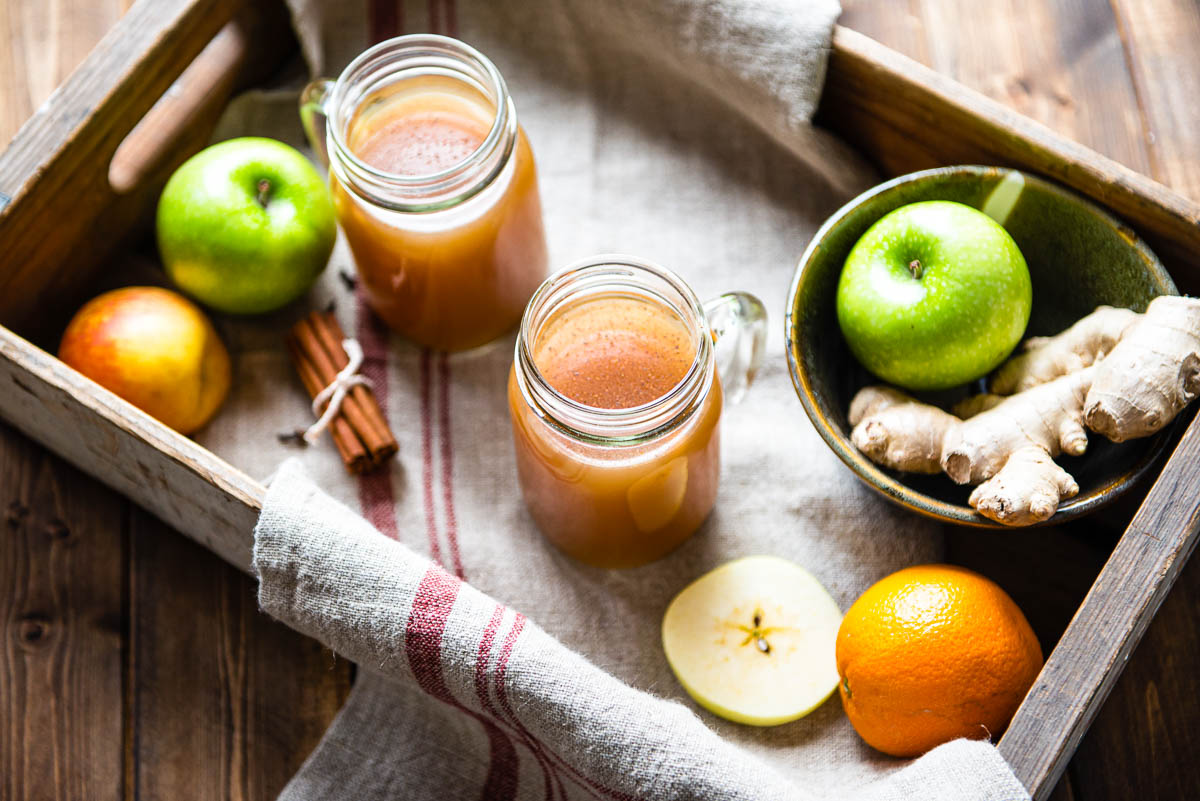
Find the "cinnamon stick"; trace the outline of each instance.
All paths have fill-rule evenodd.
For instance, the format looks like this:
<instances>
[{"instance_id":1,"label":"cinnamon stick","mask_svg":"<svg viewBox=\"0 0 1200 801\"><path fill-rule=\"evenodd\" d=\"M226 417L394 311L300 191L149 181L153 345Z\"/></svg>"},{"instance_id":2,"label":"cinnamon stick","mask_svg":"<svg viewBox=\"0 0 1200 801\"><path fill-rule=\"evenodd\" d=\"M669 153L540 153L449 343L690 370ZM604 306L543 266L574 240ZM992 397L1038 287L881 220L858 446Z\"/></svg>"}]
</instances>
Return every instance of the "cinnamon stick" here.
<instances>
[{"instance_id":1,"label":"cinnamon stick","mask_svg":"<svg viewBox=\"0 0 1200 801\"><path fill-rule=\"evenodd\" d=\"M360 385L352 388L345 397L329 428L347 470L352 473L359 473L377 466L393 456L398 451L398 445L372 393L367 387ZM314 397L335 380L338 373L350 362L342 344L344 335L333 314L314 312L294 326L287 337L288 346L293 362L310 397Z\"/></svg>"},{"instance_id":2,"label":"cinnamon stick","mask_svg":"<svg viewBox=\"0 0 1200 801\"><path fill-rule=\"evenodd\" d=\"M362 473L370 464L370 457L363 443L354 433L345 419L340 416L334 418L329 428L331 435L348 471L353 474ZM287 341L290 355L304 386L310 397L315 397L324 387L312 364L305 355L295 336L289 334Z\"/></svg>"},{"instance_id":3,"label":"cinnamon stick","mask_svg":"<svg viewBox=\"0 0 1200 801\"><path fill-rule=\"evenodd\" d=\"M374 452L386 453L385 458L396 452L398 446L373 394L367 387L360 385L352 388L347 399L352 423L356 429L369 434L368 449ZM313 311L309 318L309 322L330 359L335 374L343 369L350 362L342 344L346 336L332 311L320 312ZM354 421L356 416L362 423Z\"/></svg>"}]
</instances>

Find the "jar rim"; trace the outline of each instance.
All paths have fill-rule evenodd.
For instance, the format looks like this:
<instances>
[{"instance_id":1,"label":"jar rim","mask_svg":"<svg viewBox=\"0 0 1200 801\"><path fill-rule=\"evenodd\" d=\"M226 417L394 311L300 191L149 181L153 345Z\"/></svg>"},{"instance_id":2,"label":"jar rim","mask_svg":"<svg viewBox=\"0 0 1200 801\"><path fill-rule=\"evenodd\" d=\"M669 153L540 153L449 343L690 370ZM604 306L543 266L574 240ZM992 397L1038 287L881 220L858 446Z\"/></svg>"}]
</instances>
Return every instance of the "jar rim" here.
<instances>
[{"instance_id":1,"label":"jar rim","mask_svg":"<svg viewBox=\"0 0 1200 801\"><path fill-rule=\"evenodd\" d=\"M702 405L713 383L715 364L712 335L702 304L690 286L674 272L653 262L624 254L602 254L574 262L545 280L531 298L522 317L515 345L515 372L523 398L538 415L566 435L598 444L617 445L639 444L661 435L683 423ZM624 285L646 289L646 283L637 281L641 273L661 281L677 295L681 303L675 304L659 296L664 305L677 313L681 304L691 317L682 321L695 331L697 339L696 351L689 369L674 387L659 397L637 406L615 409L591 406L562 394L551 385L537 366L532 353L535 325L540 325L566 298L554 299L555 294L590 278L608 278L613 286ZM543 313L542 306L552 301L554 305Z\"/></svg>"},{"instance_id":2,"label":"jar rim","mask_svg":"<svg viewBox=\"0 0 1200 801\"><path fill-rule=\"evenodd\" d=\"M439 196L450 192L454 197L433 202L396 202L370 194L366 200L399 211L429 211L455 205L481 191L493 181L509 161L516 144L516 111L503 77L492 61L477 49L460 40L437 34L407 34L382 41L364 51L348 64L335 81L327 104L329 123L326 128L336 158L331 160L349 173L351 188L362 194L361 182L380 189ZM479 76L469 76L460 70L457 77L467 83L469 77L481 77L480 87L494 96L496 112L488 132L481 143L463 160L436 172L418 175L388 172L363 161L351 150L342 132L349 122L342 107L350 97L351 88L376 70L386 69L390 72L430 65L443 61L442 71L455 72L449 65L456 63L479 70ZM474 176L503 147L500 159L483 176ZM465 191L453 192L454 187L469 181L470 185ZM351 114L363 100L356 98Z\"/></svg>"}]
</instances>

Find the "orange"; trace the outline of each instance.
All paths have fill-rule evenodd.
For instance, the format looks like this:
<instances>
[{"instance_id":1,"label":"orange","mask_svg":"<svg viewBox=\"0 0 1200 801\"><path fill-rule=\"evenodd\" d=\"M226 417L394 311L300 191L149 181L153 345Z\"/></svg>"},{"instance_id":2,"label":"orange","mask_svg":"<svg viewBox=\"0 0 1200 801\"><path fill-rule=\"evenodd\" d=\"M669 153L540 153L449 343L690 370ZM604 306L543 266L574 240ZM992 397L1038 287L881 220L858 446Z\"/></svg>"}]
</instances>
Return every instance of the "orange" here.
<instances>
[{"instance_id":1,"label":"orange","mask_svg":"<svg viewBox=\"0 0 1200 801\"><path fill-rule=\"evenodd\" d=\"M867 590L845 614L836 641L836 660L842 704L855 730L871 746L887 754L904 757L917 756L938 745L960 737L980 739L996 737L1005 729L1043 664L1042 650L1024 615L1011 598L994 582L972 571L957 566L932 564L907 568L882 579Z\"/></svg>"}]
</instances>

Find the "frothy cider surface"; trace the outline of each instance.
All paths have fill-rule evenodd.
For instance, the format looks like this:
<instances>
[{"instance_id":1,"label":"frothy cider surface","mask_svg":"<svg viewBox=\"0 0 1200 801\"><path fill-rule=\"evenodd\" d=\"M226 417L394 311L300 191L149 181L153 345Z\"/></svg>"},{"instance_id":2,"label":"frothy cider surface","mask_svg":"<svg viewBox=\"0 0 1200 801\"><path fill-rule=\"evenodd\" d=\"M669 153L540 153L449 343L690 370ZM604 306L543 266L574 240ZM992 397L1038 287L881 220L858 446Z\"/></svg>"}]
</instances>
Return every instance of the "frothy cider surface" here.
<instances>
[{"instance_id":1,"label":"frothy cider surface","mask_svg":"<svg viewBox=\"0 0 1200 801\"><path fill-rule=\"evenodd\" d=\"M694 360L697 347L693 334L673 311L655 302L625 297L602 297L582 300L557 313L539 335L533 358L544 378L559 393L579 403L606 409L624 409L648 403L665 395L685 377Z\"/></svg>"},{"instance_id":2,"label":"frothy cider surface","mask_svg":"<svg viewBox=\"0 0 1200 801\"><path fill-rule=\"evenodd\" d=\"M360 159L379 170L394 174L412 176L430 175L458 165L471 156L485 140L492 124L495 113L483 99L443 82L430 82L421 80L401 91L376 97L359 111L351 128L349 147Z\"/></svg>"}]
</instances>

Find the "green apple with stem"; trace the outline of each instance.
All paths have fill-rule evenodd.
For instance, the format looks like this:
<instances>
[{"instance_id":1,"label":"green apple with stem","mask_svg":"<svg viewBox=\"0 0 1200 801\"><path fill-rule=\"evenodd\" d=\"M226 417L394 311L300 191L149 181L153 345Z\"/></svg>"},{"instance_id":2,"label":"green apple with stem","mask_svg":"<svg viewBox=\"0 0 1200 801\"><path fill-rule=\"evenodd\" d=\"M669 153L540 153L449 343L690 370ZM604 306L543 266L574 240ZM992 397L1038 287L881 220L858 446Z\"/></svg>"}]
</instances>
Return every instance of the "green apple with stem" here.
<instances>
[{"instance_id":1,"label":"green apple with stem","mask_svg":"<svg viewBox=\"0 0 1200 801\"><path fill-rule=\"evenodd\" d=\"M265 138L245 137L214 144L191 158L174 173L164 189L157 209L157 234L160 254L168 275L180 289L210 307L227 313L252 314L271 311L297 298L310 287L328 263L337 231L332 202L325 182L307 158L285 143Z\"/></svg>"},{"instance_id":2,"label":"green apple with stem","mask_svg":"<svg viewBox=\"0 0 1200 801\"><path fill-rule=\"evenodd\" d=\"M1009 232L987 215L971 207L951 201L925 201L904 206L885 215L867 230L847 255L837 290L837 315L842 332L853 354L867 369L885 381L910 390L940 390L963 384L987 374L1002 362L1020 340L1028 324L1032 303L1031 279L1025 260Z\"/></svg>"}]
</instances>

